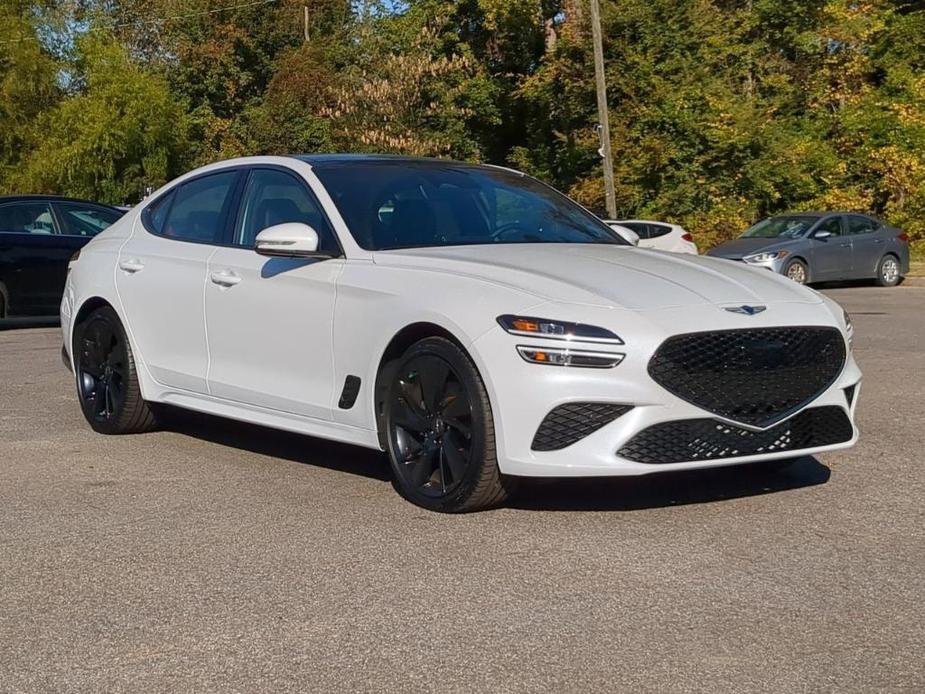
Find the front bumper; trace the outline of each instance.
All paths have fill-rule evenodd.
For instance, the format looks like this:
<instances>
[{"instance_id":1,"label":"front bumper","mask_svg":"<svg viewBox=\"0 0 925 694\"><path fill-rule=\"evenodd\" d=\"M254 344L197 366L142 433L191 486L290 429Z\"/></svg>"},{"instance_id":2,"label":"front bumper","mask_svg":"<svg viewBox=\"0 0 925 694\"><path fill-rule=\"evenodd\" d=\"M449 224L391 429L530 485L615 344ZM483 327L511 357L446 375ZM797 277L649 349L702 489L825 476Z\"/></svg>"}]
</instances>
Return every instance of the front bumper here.
<instances>
[{"instance_id":1,"label":"front bumper","mask_svg":"<svg viewBox=\"0 0 925 694\"><path fill-rule=\"evenodd\" d=\"M648 375L647 363L659 345L670 335L704 330L701 312L675 307L644 316L627 311L613 311L613 320L605 324L624 338L626 345L606 348L626 355L621 365L607 370L528 364L516 354L516 345L524 341L497 328L475 341L477 355L491 354L490 363L479 363L492 399L500 469L505 474L536 477L631 476L663 471L713 467L814 454L851 447L859 435L854 424L861 374L850 352L838 377L826 390L784 419L798 427L800 414L820 408L837 408L851 435L832 443L794 448L790 442L813 441L805 436L792 436L785 430L761 434L781 425L781 421L763 429L731 422L668 392ZM705 449L702 441L692 441L689 459L678 459L677 448L671 462L641 462L630 452L642 433L661 424L712 420L727 432ZM580 412L579 403L600 403L631 408L561 449L536 451L535 438L543 420L560 405L572 404L579 408L577 423L579 427L596 415ZM782 314L787 316L786 326L820 325L820 304L792 304L771 307L763 314L745 319L737 314L710 316L710 330L780 326ZM743 430L759 439L760 453L737 454L754 448L734 444ZM572 316L572 320L600 325L600 314ZM834 320L829 325L839 327Z\"/></svg>"}]
</instances>

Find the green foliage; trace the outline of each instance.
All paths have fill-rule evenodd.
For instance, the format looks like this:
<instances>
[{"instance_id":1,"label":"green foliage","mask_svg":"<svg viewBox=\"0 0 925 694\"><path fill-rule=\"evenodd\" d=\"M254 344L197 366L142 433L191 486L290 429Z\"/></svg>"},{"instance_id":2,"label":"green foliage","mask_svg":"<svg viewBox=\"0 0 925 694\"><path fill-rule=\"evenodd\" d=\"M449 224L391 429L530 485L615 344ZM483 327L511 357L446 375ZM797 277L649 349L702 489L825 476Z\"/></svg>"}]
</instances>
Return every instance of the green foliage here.
<instances>
[{"instance_id":1,"label":"green foliage","mask_svg":"<svg viewBox=\"0 0 925 694\"><path fill-rule=\"evenodd\" d=\"M124 48L102 35L91 35L80 41L78 48L83 91L62 101L41 114L34 130L31 150L11 176L9 188L34 192L59 192L114 203L136 200L143 194L145 186L161 184L181 171L186 142L186 115L162 79L144 73L130 60Z\"/></svg>"},{"instance_id":2,"label":"green foliage","mask_svg":"<svg viewBox=\"0 0 925 694\"><path fill-rule=\"evenodd\" d=\"M491 161L515 166L545 179L594 209L604 207L587 0L287 0L228 9L228 0L138 0L24 3L0 0L0 17L9 34L31 39L0 44L0 190L44 190L121 200L192 165L243 154L321 151L390 151ZM734 235L760 217L790 209L847 208L878 213L925 245L925 6L905 0L602 0L605 55L619 214L679 221L694 233L703 247ZM303 9L309 7L309 42L304 42ZM88 35L74 44L68 32Z\"/></svg>"}]
</instances>

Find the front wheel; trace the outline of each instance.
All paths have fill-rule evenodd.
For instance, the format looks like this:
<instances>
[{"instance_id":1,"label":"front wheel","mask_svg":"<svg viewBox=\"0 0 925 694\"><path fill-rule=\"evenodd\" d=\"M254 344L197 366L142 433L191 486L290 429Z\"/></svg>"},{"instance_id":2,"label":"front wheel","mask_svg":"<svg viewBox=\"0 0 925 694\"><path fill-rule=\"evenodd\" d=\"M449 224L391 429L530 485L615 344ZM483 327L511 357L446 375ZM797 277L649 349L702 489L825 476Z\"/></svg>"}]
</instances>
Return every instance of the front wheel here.
<instances>
[{"instance_id":1,"label":"front wheel","mask_svg":"<svg viewBox=\"0 0 925 694\"><path fill-rule=\"evenodd\" d=\"M384 424L387 436L387 447L397 490L408 500L427 509L443 512L463 512L481 510L499 505L507 499L512 489L512 480L501 475L497 464L493 419L485 387L474 365L466 354L451 341L441 338L427 338L411 346L400 359L393 370L385 401Z\"/></svg>"},{"instance_id":2,"label":"front wheel","mask_svg":"<svg viewBox=\"0 0 925 694\"><path fill-rule=\"evenodd\" d=\"M95 431L105 434L124 434L145 432L155 427L156 421L150 405L142 397L131 348L118 315L111 307L105 306L94 311L77 326L74 344L75 352L75 373L79 400L84 416Z\"/></svg>"},{"instance_id":3,"label":"front wheel","mask_svg":"<svg viewBox=\"0 0 925 694\"><path fill-rule=\"evenodd\" d=\"M799 284L804 285L807 283L808 275L807 266L801 260L793 259L786 267L784 273L788 278Z\"/></svg>"},{"instance_id":4,"label":"front wheel","mask_svg":"<svg viewBox=\"0 0 925 694\"><path fill-rule=\"evenodd\" d=\"M886 255L880 261L878 265L876 278L875 279L877 285L883 287L892 287L897 285L901 278L899 261L894 255Z\"/></svg>"}]
</instances>

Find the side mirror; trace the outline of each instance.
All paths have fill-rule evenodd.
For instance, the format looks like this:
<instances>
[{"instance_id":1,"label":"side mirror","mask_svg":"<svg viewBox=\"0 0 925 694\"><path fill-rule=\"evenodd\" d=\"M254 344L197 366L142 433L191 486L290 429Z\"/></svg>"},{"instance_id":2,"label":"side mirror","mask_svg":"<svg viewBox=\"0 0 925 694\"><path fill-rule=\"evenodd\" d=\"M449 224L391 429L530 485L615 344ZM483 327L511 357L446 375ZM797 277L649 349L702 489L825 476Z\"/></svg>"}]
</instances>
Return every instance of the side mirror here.
<instances>
[{"instance_id":1,"label":"side mirror","mask_svg":"<svg viewBox=\"0 0 925 694\"><path fill-rule=\"evenodd\" d=\"M640 238L637 233L625 226L614 223L607 223L610 229L614 231L625 240L634 246L638 246Z\"/></svg>"},{"instance_id":2,"label":"side mirror","mask_svg":"<svg viewBox=\"0 0 925 694\"><path fill-rule=\"evenodd\" d=\"M829 238L833 235L831 232L824 230L819 230L814 233L814 238L820 240L824 240Z\"/></svg>"},{"instance_id":3,"label":"side mirror","mask_svg":"<svg viewBox=\"0 0 925 694\"><path fill-rule=\"evenodd\" d=\"M309 225L298 222L289 222L267 227L257 235L255 242L255 250L258 254L273 257L307 258L330 257L326 254L318 252L319 238L317 232Z\"/></svg>"}]
</instances>

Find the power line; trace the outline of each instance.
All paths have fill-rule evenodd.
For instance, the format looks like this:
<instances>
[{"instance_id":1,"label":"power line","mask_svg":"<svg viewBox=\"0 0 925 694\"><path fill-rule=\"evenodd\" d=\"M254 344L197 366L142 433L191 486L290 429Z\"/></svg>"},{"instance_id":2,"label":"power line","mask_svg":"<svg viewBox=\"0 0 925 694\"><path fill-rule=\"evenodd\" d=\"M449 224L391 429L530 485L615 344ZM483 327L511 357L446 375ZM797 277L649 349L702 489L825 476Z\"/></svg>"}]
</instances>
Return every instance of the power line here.
<instances>
[{"instance_id":1,"label":"power line","mask_svg":"<svg viewBox=\"0 0 925 694\"><path fill-rule=\"evenodd\" d=\"M84 33L89 33L102 30L114 30L130 26L139 26L160 24L174 20L216 14L227 11L278 2L280 0L255 0L251 2L238 4L210 10L177 15L154 19L128 21L106 26L94 26L87 29ZM15 43L33 39L38 40L38 36L30 35L10 40L0 41L0 45Z\"/></svg>"}]
</instances>

